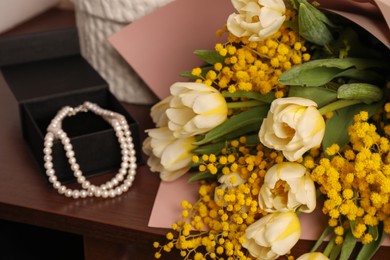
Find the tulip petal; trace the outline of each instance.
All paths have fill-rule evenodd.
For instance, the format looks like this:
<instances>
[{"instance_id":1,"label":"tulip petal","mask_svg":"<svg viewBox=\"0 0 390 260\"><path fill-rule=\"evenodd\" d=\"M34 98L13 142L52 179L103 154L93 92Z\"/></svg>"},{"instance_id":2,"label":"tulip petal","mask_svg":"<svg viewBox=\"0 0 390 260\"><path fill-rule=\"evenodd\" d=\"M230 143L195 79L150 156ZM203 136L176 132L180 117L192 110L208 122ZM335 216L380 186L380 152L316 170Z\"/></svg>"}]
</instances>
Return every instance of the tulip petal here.
<instances>
[{"instance_id":1,"label":"tulip petal","mask_svg":"<svg viewBox=\"0 0 390 260\"><path fill-rule=\"evenodd\" d=\"M325 131L325 122L323 118L318 111L318 110L312 107L308 107L304 114L302 116L299 121L299 123L297 126L297 131L299 135L310 139L311 143L314 145L313 141L315 141L315 145L319 145L321 143L323 135Z\"/></svg>"},{"instance_id":2,"label":"tulip petal","mask_svg":"<svg viewBox=\"0 0 390 260\"><path fill-rule=\"evenodd\" d=\"M224 115L214 114L216 115L212 115L204 116L206 115L200 116L196 116L193 118L193 122L196 127L202 129L207 129L207 130L211 129L216 125L218 125L222 123L226 120L226 117Z\"/></svg>"},{"instance_id":3,"label":"tulip petal","mask_svg":"<svg viewBox=\"0 0 390 260\"><path fill-rule=\"evenodd\" d=\"M195 114L194 113L191 109L187 108L182 108L178 109L174 108L169 108L171 109L167 109L166 113L170 121L175 123L178 124L184 124L188 122Z\"/></svg>"},{"instance_id":4,"label":"tulip petal","mask_svg":"<svg viewBox=\"0 0 390 260\"><path fill-rule=\"evenodd\" d=\"M282 255L284 255L288 253L291 249L298 241L300 236L300 232L295 232L288 236L284 239L277 242L272 245L271 250L277 254Z\"/></svg>"},{"instance_id":5,"label":"tulip petal","mask_svg":"<svg viewBox=\"0 0 390 260\"><path fill-rule=\"evenodd\" d=\"M150 156L152 153L151 141L151 137L147 136L149 137L146 137L142 144L142 150L146 155Z\"/></svg>"},{"instance_id":6,"label":"tulip petal","mask_svg":"<svg viewBox=\"0 0 390 260\"><path fill-rule=\"evenodd\" d=\"M157 157L153 155L150 155L147 161L148 166L149 166L151 171L154 172L160 172L164 171L164 169L160 162L160 159Z\"/></svg>"},{"instance_id":7,"label":"tulip petal","mask_svg":"<svg viewBox=\"0 0 390 260\"><path fill-rule=\"evenodd\" d=\"M256 13L254 14L259 14L261 10L261 8L258 3L254 2L248 2L247 4L240 9L240 11L249 12L251 14Z\"/></svg>"},{"instance_id":8,"label":"tulip petal","mask_svg":"<svg viewBox=\"0 0 390 260\"><path fill-rule=\"evenodd\" d=\"M157 127L163 127L167 126L168 122L168 119L166 114L166 110L168 109L170 101L172 100L172 96L168 96L168 97L152 106L150 113L152 119L156 126Z\"/></svg>"},{"instance_id":9,"label":"tulip petal","mask_svg":"<svg viewBox=\"0 0 390 260\"><path fill-rule=\"evenodd\" d=\"M166 148L163 153L161 157L161 163L166 170L173 171L185 167L191 162L192 156L191 151L196 147L191 144L195 141L195 138L190 138L186 139L178 139L173 142L168 146Z\"/></svg>"},{"instance_id":10,"label":"tulip petal","mask_svg":"<svg viewBox=\"0 0 390 260\"><path fill-rule=\"evenodd\" d=\"M274 107L277 107L282 106L288 104L299 104L299 105L307 107L312 106L317 107L317 104L312 100L304 98L298 97L287 97L285 98L275 99L273 103L272 101L271 108L271 110L276 108Z\"/></svg>"},{"instance_id":11,"label":"tulip petal","mask_svg":"<svg viewBox=\"0 0 390 260\"><path fill-rule=\"evenodd\" d=\"M303 165L297 163L289 162L284 162L276 165L278 171L278 175L281 180L285 180L288 184L291 181L289 180L300 179L305 175L306 169Z\"/></svg>"},{"instance_id":12,"label":"tulip petal","mask_svg":"<svg viewBox=\"0 0 390 260\"><path fill-rule=\"evenodd\" d=\"M249 41L258 41L266 39L269 36L277 32L277 31L285 20L285 6L283 0L269 0L261 1L249 0L245 1L233 0L232 2L239 14L231 14L227 20L227 27L230 32L238 37L249 36ZM267 5L262 5L261 2L263 2Z\"/></svg>"},{"instance_id":13,"label":"tulip petal","mask_svg":"<svg viewBox=\"0 0 390 260\"><path fill-rule=\"evenodd\" d=\"M273 23L279 22L277 23L279 23L277 27L275 28L279 28L280 24L281 26L280 21L284 22L285 17L280 15L283 13L275 9L267 8L262 8L259 15L262 27L265 28L269 27L271 26L275 31Z\"/></svg>"},{"instance_id":14,"label":"tulip petal","mask_svg":"<svg viewBox=\"0 0 390 260\"><path fill-rule=\"evenodd\" d=\"M160 177L162 181L168 181L170 182L175 180L179 178L185 174L187 173L190 168L191 167L185 167L183 168L175 171L171 171L165 170L160 171Z\"/></svg>"},{"instance_id":15,"label":"tulip petal","mask_svg":"<svg viewBox=\"0 0 390 260\"><path fill-rule=\"evenodd\" d=\"M225 99L218 93L207 93L209 94L204 94L201 96L197 96L197 97L194 101L192 108L196 114L201 114L205 113L208 114L212 113L225 114L227 111L227 105Z\"/></svg>"},{"instance_id":16,"label":"tulip petal","mask_svg":"<svg viewBox=\"0 0 390 260\"><path fill-rule=\"evenodd\" d=\"M280 255L284 255L298 242L300 235L301 229L299 220L296 214L292 212L285 212L281 213L272 213L276 214L273 220L272 219L272 224L267 225L266 233L266 237L271 241L272 247L272 251Z\"/></svg>"},{"instance_id":17,"label":"tulip petal","mask_svg":"<svg viewBox=\"0 0 390 260\"><path fill-rule=\"evenodd\" d=\"M191 92L190 92L180 95L180 98L183 105L189 108L192 108L197 98L202 96L201 93L200 93L193 91Z\"/></svg>"},{"instance_id":18,"label":"tulip petal","mask_svg":"<svg viewBox=\"0 0 390 260\"><path fill-rule=\"evenodd\" d=\"M273 0L258 0L258 3L263 6L266 7L271 8L269 9L280 10L282 12L286 11L285 10L285 5L283 1Z\"/></svg>"}]
</instances>

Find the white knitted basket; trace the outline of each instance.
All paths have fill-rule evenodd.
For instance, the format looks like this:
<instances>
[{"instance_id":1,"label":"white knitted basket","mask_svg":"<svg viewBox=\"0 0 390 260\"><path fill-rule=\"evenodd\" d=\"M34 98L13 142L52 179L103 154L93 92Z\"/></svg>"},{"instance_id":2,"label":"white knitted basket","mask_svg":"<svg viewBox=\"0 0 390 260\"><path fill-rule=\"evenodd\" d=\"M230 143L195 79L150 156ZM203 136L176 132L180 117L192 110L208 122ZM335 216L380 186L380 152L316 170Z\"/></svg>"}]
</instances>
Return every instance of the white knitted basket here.
<instances>
[{"instance_id":1,"label":"white knitted basket","mask_svg":"<svg viewBox=\"0 0 390 260\"><path fill-rule=\"evenodd\" d=\"M159 7L173 0L73 0L76 14L76 20L80 41L81 53L108 83L111 91L119 100L131 103L146 104L152 104L158 100L155 96L135 72L108 42L108 37L130 23Z\"/></svg>"}]
</instances>

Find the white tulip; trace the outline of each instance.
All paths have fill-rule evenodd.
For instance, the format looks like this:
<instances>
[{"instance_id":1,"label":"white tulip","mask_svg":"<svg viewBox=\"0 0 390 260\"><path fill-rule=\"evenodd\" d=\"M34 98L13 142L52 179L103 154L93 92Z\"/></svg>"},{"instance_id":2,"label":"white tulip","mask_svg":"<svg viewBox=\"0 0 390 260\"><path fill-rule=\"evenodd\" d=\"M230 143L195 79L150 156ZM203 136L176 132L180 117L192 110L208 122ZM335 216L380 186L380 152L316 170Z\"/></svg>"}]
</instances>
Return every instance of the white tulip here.
<instances>
[{"instance_id":1,"label":"white tulip","mask_svg":"<svg viewBox=\"0 0 390 260\"><path fill-rule=\"evenodd\" d=\"M224 122L227 118L228 109L226 101L219 91L212 87L200 83L190 82L179 82L172 85L170 89L172 96L173 96L170 102L170 108L168 108L166 112L169 120L168 127L172 130L175 137L179 138L193 136L207 132Z\"/></svg>"},{"instance_id":2,"label":"white tulip","mask_svg":"<svg viewBox=\"0 0 390 260\"><path fill-rule=\"evenodd\" d=\"M318 252L309 252L311 253L307 253L302 255L295 260L329 260L329 258L322 253Z\"/></svg>"},{"instance_id":3,"label":"white tulip","mask_svg":"<svg viewBox=\"0 0 390 260\"><path fill-rule=\"evenodd\" d=\"M243 247L247 249L251 255L257 259L275 259L288 253L291 249L299 240L301 232L301 227L300 222L297 216L294 212L275 212L277 213L268 214L247 227L244 235L245 239Z\"/></svg>"},{"instance_id":4,"label":"white tulip","mask_svg":"<svg viewBox=\"0 0 390 260\"><path fill-rule=\"evenodd\" d=\"M246 182L245 179L242 178L239 173L233 172L232 172L228 174L223 174L223 175L219 177L218 182L225 186L229 188L236 187ZM233 178L235 179L233 182Z\"/></svg>"},{"instance_id":5,"label":"white tulip","mask_svg":"<svg viewBox=\"0 0 390 260\"><path fill-rule=\"evenodd\" d=\"M238 12L238 14L234 13L229 16L227 22L227 28L232 34L238 37L249 36L249 41L260 41L265 39L277 32L280 27L283 23L286 17L285 16L286 8L283 0L232 0L232 4Z\"/></svg>"},{"instance_id":6,"label":"white tulip","mask_svg":"<svg viewBox=\"0 0 390 260\"><path fill-rule=\"evenodd\" d=\"M192 159L192 155L191 151L196 147L191 144L196 141L194 137L182 138L179 139L174 137L172 132L166 127L161 127L163 128L150 129L146 131L148 133L149 137L145 139L143 146L143 150L149 157L147 162L153 172L160 172L160 178L164 181L173 181L185 174L190 168L189 164Z\"/></svg>"},{"instance_id":7,"label":"white tulip","mask_svg":"<svg viewBox=\"0 0 390 260\"><path fill-rule=\"evenodd\" d=\"M232 173L226 174L224 174L218 178L218 182L222 184L220 185L215 188L214 199L216 201L220 199L222 199L222 197L217 195L217 190L221 189L225 191L226 191L234 187L236 187L246 182L246 180L242 178L241 177L239 173L233 172Z\"/></svg>"},{"instance_id":8,"label":"white tulip","mask_svg":"<svg viewBox=\"0 0 390 260\"><path fill-rule=\"evenodd\" d=\"M259 132L259 140L266 146L281 151L287 160L291 161L295 161L301 158L304 153L312 148L320 146L325 132L325 122L322 116L317 109L317 104L313 101L308 99L297 97L289 97L276 99L272 103L266 119L264 119Z\"/></svg>"},{"instance_id":9,"label":"white tulip","mask_svg":"<svg viewBox=\"0 0 390 260\"><path fill-rule=\"evenodd\" d=\"M299 207L299 210L306 213L312 212L316 206L316 192L314 183L305 167L299 163L289 162L282 162L271 167L267 172L264 178L264 183L260 189L259 196L259 207L267 212L294 211Z\"/></svg>"},{"instance_id":10,"label":"white tulip","mask_svg":"<svg viewBox=\"0 0 390 260\"><path fill-rule=\"evenodd\" d=\"M152 119L152 120L156 126L157 127L166 127L168 124L168 118L166 114L166 111L169 107L169 103L172 98L172 96L168 96L168 97L155 104L156 105L152 106L150 114Z\"/></svg>"}]
</instances>

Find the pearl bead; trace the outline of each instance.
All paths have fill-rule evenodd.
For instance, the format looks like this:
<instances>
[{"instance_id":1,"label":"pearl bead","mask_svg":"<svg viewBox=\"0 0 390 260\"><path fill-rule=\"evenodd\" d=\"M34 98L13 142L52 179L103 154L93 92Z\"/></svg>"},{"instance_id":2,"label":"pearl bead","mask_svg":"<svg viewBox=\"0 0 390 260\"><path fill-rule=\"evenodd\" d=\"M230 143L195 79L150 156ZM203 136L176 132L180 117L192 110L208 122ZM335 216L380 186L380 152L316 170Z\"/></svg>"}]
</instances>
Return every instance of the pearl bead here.
<instances>
[{"instance_id":1,"label":"pearl bead","mask_svg":"<svg viewBox=\"0 0 390 260\"><path fill-rule=\"evenodd\" d=\"M74 158L69 158L68 162L71 164L75 164L76 163L76 159Z\"/></svg>"},{"instance_id":2,"label":"pearl bead","mask_svg":"<svg viewBox=\"0 0 390 260\"><path fill-rule=\"evenodd\" d=\"M100 108L99 106L87 101L83 104L74 108L67 106L61 109L53 119L47 129L47 133L44 139L44 165L49 180L58 193L75 199L84 198L91 196L107 198L112 198L118 196L127 191L132 184L136 171L136 159L133 141L129 127L124 116L118 113ZM62 120L66 117L75 115L79 112L87 112L88 110L104 118L113 128L117 137L121 150L122 158L122 162L117 174L110 180L99 186L92 185L83 175L77 162L71 141L65 132L61 129L62 125ZM78 182L82 188L81 190L75 190L69 189L58 181L53 168L52 148L54 140L59 139L63 145L71 168ZM124 177L128 174L126 178Z\"/></svg>"},{"instance_id":3,"label":"pearl bead","mask_svg":"<svg viewBox=\"0 0 390 260\"><path fill-rule=\"evenodd\" d=\"M103 190L102 192L102 196L103 198L107 198L109 195L108 191L107 190Z\"/></svg>"},{"instance_id":4,"label":"pearl bead","mask_svg":"<svg viewBox=\"0 0 390 260\"><path fill-rule=\"evenodd\" d=\"M52 153L52 149L48 147L45 147L43 151L45 155L50 155Z\"/></svg>"},{"instance_id":5,"label":"pearl bead","mask_svg":"<svg viewBox=\"0 0 390 260\"><path fill-rule=\"evenodd\" d=\"M46 172L47 175L50 176L54 175L55 173L54 169L47 169Z\"/></svg>"},{"instance_id":6,"label":"pearl bead","mask_svg":"<svg viewBox=\"0 0 390 260\"><path fill-rule=\"evenodd\" d=\"M48 161L48 162L45 163L44 166L46 169L49 169L53 167L53 164L52 163Z\"/></svg>"},{"instance_id":7,"label":"pearl bead","mask_svg":"<svg viewBox=\"0 0 390 260\"><path fill-rule=\"evenodd\" d=\"M83 190L81 190L80 193L80 197L82 198L86 198L88 194L87 191Z\"/></svg>"},{"instance_id":8,"label":"pearl bead","mask_svg":"<svg viewBox=\"0 0 390 260\"><path fill-rule=\"evenodd\" d=\"M49 182L54 184L57 180L57 177L55 176L50 176L49 178Z\"/></svg>"},{"instance_id":9,"label":"pearl bead","mask_svg":"<svg viewBox=\"0 0 390 260\"><path fill-rule=\"evenodd\" d=\"M76 199L80 196L80 192L78 190L74 190L72 193L72 197Z\"/></svg>"},{"instance_id":10,"label":"pearl bead","mask_svg":"<svg viewBox=\"0 0 390 260\"><path fill-rule=\"evenodd\" d=\"M74 176L77 178L81 177L82 176L82 172L79 170L78 170L74 172Z\"/></svg>"},{"instance_id":11,"label":"pearl bead","mask_svg":"<svg viewBox=\"0 0 390 260\"><path fill-rule=\"evenodd\" d=\"M65 191L65 196L67 197L71 197L72 195L72 191L68 189Z\"/></svg>"}]
</instances>

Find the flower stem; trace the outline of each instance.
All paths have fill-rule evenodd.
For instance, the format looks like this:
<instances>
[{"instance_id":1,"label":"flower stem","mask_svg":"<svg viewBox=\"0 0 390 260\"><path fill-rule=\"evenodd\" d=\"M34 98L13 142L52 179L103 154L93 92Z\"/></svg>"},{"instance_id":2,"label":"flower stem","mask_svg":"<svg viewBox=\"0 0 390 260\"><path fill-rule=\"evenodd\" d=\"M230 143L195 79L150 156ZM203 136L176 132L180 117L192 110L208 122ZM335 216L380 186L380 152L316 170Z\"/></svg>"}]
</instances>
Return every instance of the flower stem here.
<instances>
[{"instance_id":1,"label":"flower stem","mask_svg":"<svg viewBox=\"0 0 390 260\"><path fill-rule=\"evenodd\" d=\"M248 101L230 102L227 103L228 108L236 108L253 107L258 106L263 104L265 103L260 101L254 100L248 100Z\"/></svg>"},{"instance_id":2,"label":"flower stem","mask_svg":"<svg viewBox=\"0 0 390 260\"><path fill-rule=\"evenodd\" d=\"M338 100L325 106L319 109L319 111L321 115L325 115L327 112L331 112L342 108L360 103L362 102L359 100Z\"/></svg>"}]
</instances>

